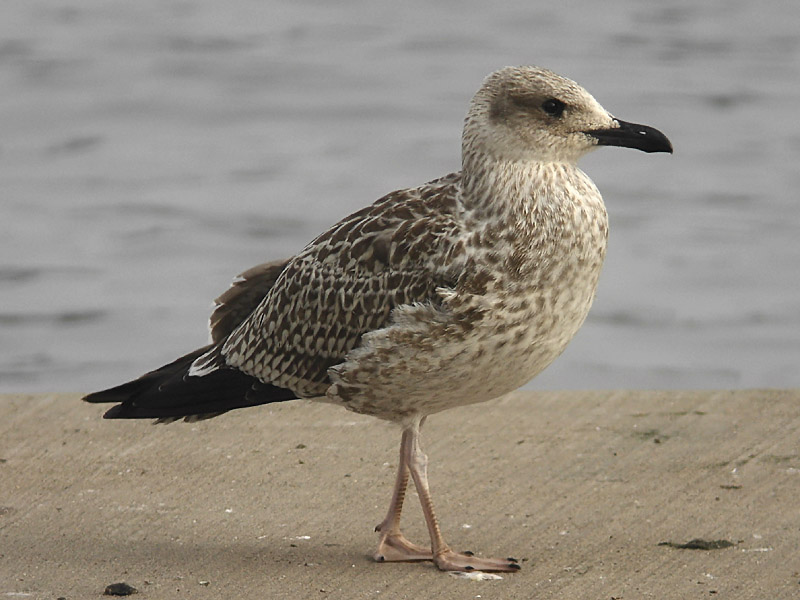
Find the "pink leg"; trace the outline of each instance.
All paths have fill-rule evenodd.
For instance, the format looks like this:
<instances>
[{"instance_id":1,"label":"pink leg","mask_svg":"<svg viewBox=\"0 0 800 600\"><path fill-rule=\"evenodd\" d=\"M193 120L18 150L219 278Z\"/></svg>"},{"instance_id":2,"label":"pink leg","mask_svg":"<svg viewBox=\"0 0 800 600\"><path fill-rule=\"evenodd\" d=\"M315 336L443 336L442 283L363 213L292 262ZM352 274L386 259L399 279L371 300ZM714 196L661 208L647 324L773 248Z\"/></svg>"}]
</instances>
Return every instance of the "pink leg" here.
<instances>
[{"instance_id":1,"label":"pink leg","mask_svg":"<svg viewBox=\"0 0 800 600\"><path fill-rule=\"evenodd\" d=\"M408 455L406 448L410 440L410 434L409 430L404 430L402 436L399 462L396 480L391 503L385 519L374 529L381 533L378 547L373 557L377 562L413 561L432 560L432 554L430 549L419 546L406 539L400 530L400 519L409 477L409 472L406 460Z\"/></svg>"},{"instance_id":2,"label":"pink leg","mask_svg":"<svg viewBox=\"0 0 800 600\"><path fill-rule=\"evenodd\" d=\"M444 540L435 514L427 478L427 457L422 451L419 444L419 429L422 422L417 422L403 432L403 443L400 450L406 452L405 462L416 486L431 539L433 560L439 569L447 571L497 571L512 572L521 569L515 559L503 559L479 558L469 554L458 553L451 550Z\"/></svg>"}]
</instances>

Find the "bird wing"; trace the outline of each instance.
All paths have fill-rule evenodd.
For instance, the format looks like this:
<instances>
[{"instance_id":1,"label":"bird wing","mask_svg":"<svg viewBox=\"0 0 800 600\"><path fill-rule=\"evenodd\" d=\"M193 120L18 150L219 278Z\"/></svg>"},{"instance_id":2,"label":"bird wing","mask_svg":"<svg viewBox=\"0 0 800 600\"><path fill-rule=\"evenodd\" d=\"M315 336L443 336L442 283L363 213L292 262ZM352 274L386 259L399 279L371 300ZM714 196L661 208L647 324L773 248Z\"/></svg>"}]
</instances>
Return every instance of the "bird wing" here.
<instances>
[{"instance_id":1,"label":"bird wing","mask_svg":"<svg viewBox=\"0 0 800 600\"><path fill-rule=\"evenodd\" d=\"M342 362L349 351L358 345L362 335L388 325L394 308L405 305L442 302L437 289L454 285L458 278L459 219L457 219L459 174L453 174L416 188L394 192L340 222L314 240L299 254L282 267L272 286L254 310L232 331L211 350L197 360L192 368L192 375L207 375L221 368L234 368L272 385L291 390L301 398L322 395L330 384L327 369Z\"/></svg>"},{"instance_id":2,"label":"bird wing","mask_svg":"<svg viewBox=\"0 0 800 600\"><path fill-rule=\"evenodd\" d=\"M288 258L261 264L251 268L238 275L229 288L215 300L215 308L209 319L209 328L212 343L218 343L228 337L257 307L273 286L281 273L289 262Z\"/></svg>"},{"instance_id":3,"label":"bird wing","mask_svg":"<svg viewBox=\"0 0 800 600\"><path fill-rule=\"evenodd\" d=\"M213 417L232 409L292 399L297 397L288 390L265 384L241 372L232 370L218 371L211 376L199 380L186 377L191 364L200 356L213 349L213 344L225 339L257 306L275 282L288 261L284 260L258 265L239 275L228 290L216 299L216 307L210 318L211 345L198 349L136 379L114 387L87 395L84 400L94 403L121 403L106 412L105 418L158 418L160 422L171 422L179 419L196 420Z\"/></svg>"}]
</instances>

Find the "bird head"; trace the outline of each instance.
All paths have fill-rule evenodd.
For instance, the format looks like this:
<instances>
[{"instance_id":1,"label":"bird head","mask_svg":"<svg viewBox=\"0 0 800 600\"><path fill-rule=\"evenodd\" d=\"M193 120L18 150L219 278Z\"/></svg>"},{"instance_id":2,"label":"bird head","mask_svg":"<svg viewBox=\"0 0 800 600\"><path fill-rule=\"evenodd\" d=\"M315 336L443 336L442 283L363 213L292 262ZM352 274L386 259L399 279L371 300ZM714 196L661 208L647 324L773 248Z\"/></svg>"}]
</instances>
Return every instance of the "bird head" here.
<instances>
[{"instance_id":1,"label":"bird head","mask_svg":"<svg viewBox=\"0 0 800 600\"><path fill-rule=\"evenodd\" d=\"M530 66L503 68L489 75L473 98L464 127L463 149L465 161L472 154L479 153L491 159L503 161L526 161L575 163L583 155L601 145L632 147L647 152L672 152L672 147L665 135L651 127L626 122L615 118L607 111L583 88L573 81L546 69Z\"/></svg>"}]
</instances>

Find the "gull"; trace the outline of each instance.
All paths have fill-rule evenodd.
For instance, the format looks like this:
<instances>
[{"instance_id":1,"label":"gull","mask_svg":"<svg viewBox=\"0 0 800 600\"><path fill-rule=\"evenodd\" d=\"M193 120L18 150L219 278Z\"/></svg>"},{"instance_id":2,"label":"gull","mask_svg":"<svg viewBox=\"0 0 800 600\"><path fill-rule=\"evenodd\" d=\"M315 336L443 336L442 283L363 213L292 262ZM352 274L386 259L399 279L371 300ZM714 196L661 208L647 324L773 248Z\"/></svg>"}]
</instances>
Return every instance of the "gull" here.
<instances>
[{"instance_id":1,"label":"gull","mask_svg":"<svg viewBox=\"0 0 800 600\"><path fill-rule=\"evenodd\" d=\"M417 187L392 192L332 226L290 259L266 263L243 272L217 301L210 319L211 343L132 381L85 397L85 401L118 403L103 415L110 419L154 418L161 422L201 420L235 409L300 398L326 402L399 424L402 430L398 471L388 512L380 525L376 561L433 561L441 571L518 571L517 560L489 558L453 551L445 541L434 511L427 475L428 460L420 446L420 430L429 414L500 397L529 381L559 356L581 326L592 304L606 249L608 230L607 212L597 187L577 165L578 158L599 146L622 146L649 152L673 152L668 138L657 129L616 119L577 83L542 67L505 67L489 75L471 101L462 133L462 169ZM409 477L416 487L431 541L428 547L408 541L399 525Z\"/></svg>"}]
</instances>

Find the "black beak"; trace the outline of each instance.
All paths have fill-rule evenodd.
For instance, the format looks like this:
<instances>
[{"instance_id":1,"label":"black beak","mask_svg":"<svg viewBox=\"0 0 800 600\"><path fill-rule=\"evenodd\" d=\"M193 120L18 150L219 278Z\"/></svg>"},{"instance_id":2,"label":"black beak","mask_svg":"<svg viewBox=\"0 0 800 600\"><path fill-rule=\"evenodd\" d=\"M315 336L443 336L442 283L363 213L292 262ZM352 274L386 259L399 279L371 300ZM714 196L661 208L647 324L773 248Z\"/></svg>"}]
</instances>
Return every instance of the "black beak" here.
<instances>
[{"instance_id":1,"label":"black beak","mask_svg":"<svg viewBox=\"0 0 800 600\"><path fill-rule=\"evenodd\" d=\"M586 131L585 133L597 139L597 145L616 146L633 148L648 152L663 152L672 153L673 149L669 139L657 129L644 125L631 123L616 119L619 126L614 128Z\"/></svg>"}]
</instances>

